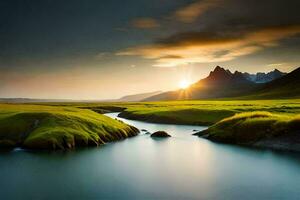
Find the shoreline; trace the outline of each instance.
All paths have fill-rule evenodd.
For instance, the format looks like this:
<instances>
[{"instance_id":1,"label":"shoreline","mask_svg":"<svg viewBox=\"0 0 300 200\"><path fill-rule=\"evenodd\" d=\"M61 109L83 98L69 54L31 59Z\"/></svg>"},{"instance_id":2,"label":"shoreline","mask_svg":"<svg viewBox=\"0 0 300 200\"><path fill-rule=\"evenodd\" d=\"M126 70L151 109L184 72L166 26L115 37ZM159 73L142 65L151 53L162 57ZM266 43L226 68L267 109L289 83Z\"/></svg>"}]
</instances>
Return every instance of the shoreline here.
<instances>
[{"instance_id":1,"label":"shoreline","mask_svg":"<svg viewBox=\"0 0 300 200\"><path fill-rule=\"evenodd\" d=\"M300 152L300 132L298 131L281 130L281 132L286 134L281 135L277 133L278 135L273 136L269 136L263 137L256 141L252 141L250 140L246 142L236 142L234 138L228 138L218 139L211 136L207 132L211 126L214 126L214 124L204 124L186 123L175 121L170 120L172 119L153 117L145 117L137 115L132 115L125 110L117 115L122 118L140 121L152 123L163 124L186 125L190 125L209 126L207 130L202 131L202 134L196 133L193 134L205 139L207 139L215 142L229 144L245 146L253 148L257 148L268 149L272 150L285 151ZM266 136L271 133L266 132ZM219 122L215 123L216 124Z\"/></svg>"}]
</instances>

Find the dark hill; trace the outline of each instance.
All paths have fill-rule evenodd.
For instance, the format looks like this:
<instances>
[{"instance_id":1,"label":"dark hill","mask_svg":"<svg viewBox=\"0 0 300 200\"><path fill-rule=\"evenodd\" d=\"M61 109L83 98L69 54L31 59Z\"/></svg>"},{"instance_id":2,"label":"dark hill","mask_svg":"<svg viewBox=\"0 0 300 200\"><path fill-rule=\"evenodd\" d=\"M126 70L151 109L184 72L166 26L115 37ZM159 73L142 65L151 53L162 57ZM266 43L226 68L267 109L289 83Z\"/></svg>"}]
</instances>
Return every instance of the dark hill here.
<instances>
[{"instance_id":1,"label":"dark hill","mask_svg":"<svg viewBox=\"0 0 300 200\"><path fill-rule=\"evenodd\" d=\"M174 100L195 99L200 99L221 98L238 96L247 94L251 91L256 87L256 84L246 79L246 77L240 72L231 73L230 71L223 68L217 66L209 75L208 77L203 79L192 85L186 90L178 90L159 94L146 99L144 100L147 101Z\"/></svg>"},{"instance_id":2,"label":"dark hill","mask_svg":"<svg viewBox=\"0 0 300 200\"><path fill-rule=\"evenodd\" d=\"M144 99L144 101L178 100L214 99L221 98L263 99L284 98L300 98L300 67L290 73L286 74L277 70L275 70L264 75L272 76L274 80L264 83L255 83L255 81L251 80L243 73L237 71L233 73L218 66L209 74L209 76L203 79L192 85L186 90L179 90L162 93L148 98Z\"/></svg>"},{"instance_id":3,"label":"dark hill","mask_svg":"<svg viewBox=\"0 0 300 200\"><path fill-rule=\"evenodd\" d=\"M248 95L247 98L260 98L264 99L279 98L300 98L300 67L298 67L298 68L291 72L281 77L270 82L264 84Z\"/></svg>"}]
</instances>

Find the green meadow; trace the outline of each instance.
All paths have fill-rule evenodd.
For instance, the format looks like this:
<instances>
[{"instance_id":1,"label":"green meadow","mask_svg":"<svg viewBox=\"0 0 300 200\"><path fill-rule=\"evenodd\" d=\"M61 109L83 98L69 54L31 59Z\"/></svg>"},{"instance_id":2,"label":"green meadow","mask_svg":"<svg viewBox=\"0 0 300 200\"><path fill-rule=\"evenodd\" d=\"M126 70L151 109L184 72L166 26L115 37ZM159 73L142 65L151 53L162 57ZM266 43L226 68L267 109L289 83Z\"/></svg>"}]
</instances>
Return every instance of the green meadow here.
<instances>
[{"instance_id":1,"label":"green meadow","mask_svg":"<svg viewBox=\"0 0 300 200\"><path fill-rule=\"evenodd\" d=\"M300 99L291 99L289 100L237 100L203 101L182 101L166 102L144 103L116 105L126 107L126 109L120 113L120 116L131 119L141 120L150 122L182 124L199 125L209 125L208 129L198 133L196 135L207 138L214 141L221 142L254 146L258 147L285 150L300 151L299 141L300 119Z\"/></svg>"},{"instance_id":2,"label":"green meadow","mask_svg":"<svg viewBox=\"0 0 300 200\"><path fill-rule=\"evenodd\" d=\"M264 137L277 135L288 132L292 132L299 128L300 99L295 99L291 100L220 100L174 101L119 103L54 103L26 104L0 104L0 145L13 147L18 146L27 148L48 149L68 149L77 146L96 146L121 139L136 135L138 131L135 128L101 114L111 112L120 112L119 116L125 118L157 123L197 125L206 125L211 127L203 133L199 133L199 135L209 135L209 138L219 141L226 141L236 143L240 143L254 141Z\"/></svg>"},{"instance_id":3,"label":"green meadow","mask_svg":"<svg viewBox=\"0 0 300 200\"><path fill-rule=\"evenodd\" d=\"M70 149L76 146L96 146L117 140L136 135L138 130L133 127L116 120L110 118L87 109L81 109L70 106L59 107L57 106L35 105L28 105L20 104L16 105L8 104L0 104L0 146L13 147L18 146L27 148L42 149Z\"/></svg>"},{"instance_id":4,"label":"green meadow","mask_svg":"<svg viewBox=\"0 0 300 200\"><path fill-rule=\"evenodd\" d=\"M109 103L77 104L59 104L66 106L74 106L91 109L100 112L117 111L121 112L119 116L126 118L158 123L182 124L193 125L212 125L223 119L239 113L261 111L288 116L300 114L300 99L291 99L289 100L207 100L185 101L172 101L150 102L122 103Z\"/></svg>"}]
</instances>

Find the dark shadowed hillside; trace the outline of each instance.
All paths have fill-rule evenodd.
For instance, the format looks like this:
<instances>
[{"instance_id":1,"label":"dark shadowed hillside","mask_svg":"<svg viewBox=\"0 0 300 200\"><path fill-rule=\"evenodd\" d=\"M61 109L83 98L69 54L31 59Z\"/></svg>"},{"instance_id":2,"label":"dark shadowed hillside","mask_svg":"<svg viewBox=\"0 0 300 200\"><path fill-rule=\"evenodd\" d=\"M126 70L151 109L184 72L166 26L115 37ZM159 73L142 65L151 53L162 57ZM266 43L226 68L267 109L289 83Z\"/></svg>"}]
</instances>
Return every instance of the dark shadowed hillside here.
<instances>
[{"instance_id":1,"label":"dark shadowed hillside","mask_svg":"<svg viewBox=\"0 0 300 200\"><path fill-rule=\"evenodd\" d=\"M300 96L300 67L282 77L272 81L264 84L255 91L251 93L250 94L247 98L262 98L260 99L269 98L299 98Z\"/></svg>"},{"instance_id":2,"label":"dark shadowed hillside","mask_svg":"<svg viewBox=\"0 0 300 200\"><path fill-rule=\"evenodd\" d=\"M277 70L267 73L263 75L259 73L255 74L257 79L263 78L265 82L267 78L275 80L264 83L256 83L243 73L236 71L233 73L218 66L210 74L207 78L203 79L192 85L188 89L172 91L163 93L144 99L144 101L176 100L199 99L233 98L265 99L274 98L291 98L300 97L300 68L297 69L287 74L281 72Z\"/></svg>"},{"instance_id":3,"label":"dark shadowed hillside","mask_svg":"<svg viewBox=\"0 0 300 200\"><path fill-rule=\"evenodd\" d=\"M227 70L218 66L209 74L207 78L203 79L192 85L188 89L184 90L180 90L162 93L158 95L153 96L149 98L145 99L145 101L173 100L192 99L203 99L218 98L231 97L248 94L251 91L256 87L256 84L246 79L246 78L241 72L237 72L232 73L228 70Z\"/></svg>"}]
</instances>

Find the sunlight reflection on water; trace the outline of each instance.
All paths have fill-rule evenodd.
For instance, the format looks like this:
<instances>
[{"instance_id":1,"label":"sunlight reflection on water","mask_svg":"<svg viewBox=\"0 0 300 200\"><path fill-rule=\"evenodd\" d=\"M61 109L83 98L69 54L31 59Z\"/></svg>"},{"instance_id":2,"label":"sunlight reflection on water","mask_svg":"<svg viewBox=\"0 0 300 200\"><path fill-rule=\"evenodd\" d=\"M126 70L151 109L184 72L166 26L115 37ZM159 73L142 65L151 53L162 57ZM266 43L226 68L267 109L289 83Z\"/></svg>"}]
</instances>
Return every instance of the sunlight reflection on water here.
<instances>
[{"instance_id":1,"label":"sunlight reflection on water","mask_svg":"<svg viewBox=\"0 0 300 200\"><path fill-rule=\"evenodd\" d=\"M41 152L16 150L9 152L0 152L0 187L2 199L297 199L300 194L300 159L297 154L285 153L280 153L264 150L258 150L222 144L217 144L191 135L194 129L200 130L206 127L154 124L122 119L125 123L129 123L141 129L146 129L151 132L159 130L167 131L173 137L165 139L155 140L148 134L142 133L136 137L105 145L99 148L78 149L74 151L64 152ZM115 118L118 113L113 113L108 115Z\"/></svg>"}]
</instances>

